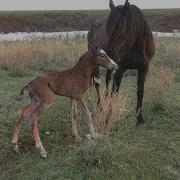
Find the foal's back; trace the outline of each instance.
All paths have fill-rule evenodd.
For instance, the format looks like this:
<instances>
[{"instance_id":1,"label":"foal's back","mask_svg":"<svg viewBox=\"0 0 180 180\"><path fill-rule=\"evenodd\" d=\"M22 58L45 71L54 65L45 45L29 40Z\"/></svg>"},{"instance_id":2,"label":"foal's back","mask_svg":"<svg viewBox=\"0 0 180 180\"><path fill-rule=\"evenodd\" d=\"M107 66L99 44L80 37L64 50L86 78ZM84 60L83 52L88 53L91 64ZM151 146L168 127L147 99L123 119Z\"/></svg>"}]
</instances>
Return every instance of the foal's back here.
<instances>
[{"instance_id":1,"label":"foal's back","mask_svg":"<svg viewBox=\"0 0 180 180\"><path fill-rule=\"evenodd\" d=\"M90 85L91 77L87 78L82 70L77 68L75 65L73 68L59 72L51 72L53 73L44 74L36 78L28 84L27 89L28 90L30 95L38 101L45 101L48 105L53 99L54 95L59 95L68 97L75 98L84 94L87 89L88 89Z\"/></svg>"}]
</instances>

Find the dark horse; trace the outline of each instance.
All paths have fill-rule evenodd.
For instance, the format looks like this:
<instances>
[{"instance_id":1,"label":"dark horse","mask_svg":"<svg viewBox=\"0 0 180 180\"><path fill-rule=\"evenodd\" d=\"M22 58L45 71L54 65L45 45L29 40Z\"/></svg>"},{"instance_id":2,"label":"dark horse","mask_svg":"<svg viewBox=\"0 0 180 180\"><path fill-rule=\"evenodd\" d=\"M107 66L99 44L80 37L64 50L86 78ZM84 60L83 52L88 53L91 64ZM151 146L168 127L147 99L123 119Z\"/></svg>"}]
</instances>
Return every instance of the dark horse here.
<instances>
[{"instance_id":1,"label":"dark horse","mask_svg":"<svg viewBox=\"0 0 180 180\"><path fill-rule=\"evenodd\" d=\"M111 11L109 17L97 20L91 27L91 29L88 34L88 42L93 43L98 46L105 50L111 58L115 60L119 67L114 76L113 83L112 93L119 91L120 84L124 73L127 69L137 69L138 73L137 86L137 106L136 110L137 118L137 126L142 124L145 122L143 116L142 108L142 104L144 92L144 85L146 77L148 71L149 63L153 57L155 53L155 47L152 33L150 28L141 10L137 6L129 4L128 0L126 0L124 5L115 6L112 0L110 0L110 7ZM106 85L107 89L108 89L112 71L108 70L106 76ZM95 79L99 79L99 69L98 67L94 69L94 73ZM95 82L95 87L99 93L99 86L98 82Z\"/></svg>"}]
</instances>

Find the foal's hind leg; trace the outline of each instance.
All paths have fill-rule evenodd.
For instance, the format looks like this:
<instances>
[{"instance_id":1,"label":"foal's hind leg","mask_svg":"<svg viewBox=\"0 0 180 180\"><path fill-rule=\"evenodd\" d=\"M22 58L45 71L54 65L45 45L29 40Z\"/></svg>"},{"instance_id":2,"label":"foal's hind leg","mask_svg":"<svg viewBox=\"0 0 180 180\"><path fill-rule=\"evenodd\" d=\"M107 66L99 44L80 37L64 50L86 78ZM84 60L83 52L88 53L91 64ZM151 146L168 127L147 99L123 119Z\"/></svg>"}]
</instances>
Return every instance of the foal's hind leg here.
<instances>
[{"instance_id":1,"label":"foal's hind leg","mask_svg":"<svg viewBox=\"0 0 180 180\"><path fill-rule=\"evenodd\" d=\"M71 113L72 127L72 132L75 138L75 139L80 140L81 138L78 133L77 128L77 121L76 123L77 118L76 120L77 117L76 117L78 113L77 110L77 104L74 99L73 101L72 99L72 106Z\"/></svg>"},{"instance_id":2,"label":"foal's hind leg","mask_svg":"<svg viewBox=\"0 0 180 180\"><path fill-rule=\"evenodd\" d=\"M35 107L31 115L30 116L30 120L32 128L32 130L35 142L36 147L39 151L42 157L47 158L47 154L42 144L39 133L38 127L38 123L40 116L45 109L46 105L45 107L45 103L41 103Z\"/></svg>"},{"instance_id":3,"label":"foal's hind leg","mask_svg":"<svg viewBox=\"0 0 180 180\"><path fill-rule=\"evenodd\" d=\"M143 117L142 102L143 102L144 88L145 81L148 70L148 66L142 70L138 70L138 74L137 87L137 105L136 112L137 122L136 126L140 126L141 124L145 123L145 121Z\"/></svg>"},{"instance_id":4,"label":"foal's hind leg","mask_svg":"<svg viewBox=\"0 0 180 180\"><path fill-rule=\"evenodd\" d=\"M14 133L12 142L13 146L13 150L16 152L20 151L19 150L19 146L18 142L19 138L19 133L23 120L28 117L28 115L32 112L33 106L32 108L32 104L30 104L28 105L22 109L18 111L18 121L17 121Z\"/></svg>"}]
</instances>

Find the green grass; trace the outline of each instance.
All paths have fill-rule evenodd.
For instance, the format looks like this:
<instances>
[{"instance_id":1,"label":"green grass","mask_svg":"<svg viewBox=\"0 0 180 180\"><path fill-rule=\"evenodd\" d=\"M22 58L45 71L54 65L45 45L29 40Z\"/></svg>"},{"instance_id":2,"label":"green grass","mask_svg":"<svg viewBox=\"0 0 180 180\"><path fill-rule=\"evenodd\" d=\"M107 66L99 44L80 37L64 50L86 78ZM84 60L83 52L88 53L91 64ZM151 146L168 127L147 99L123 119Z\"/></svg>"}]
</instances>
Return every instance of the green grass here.
<instances>
[{"instance_id":1,"label":"green grass","mask_svg":"<svg viewBox=\"0 0 180 180\"><path fill-rule=\"evenodd\" d=\"M11 141L16 120L16 114L17 110L27 103L28 99L26 95L23 101L16 101L13 97L21 88L25 84L43 72L39 69L45 71L45 67L38 63L36 68L27 65L26 69L29 73L25 76L21 77L11 77L9 71L0 70L0 158L0 179L79 179L124 179L122 180L131 179L154 180L158 179L169 180L180 178L180 123L179 119L180 115L180 77L179 54L174 54L177 56L172 56L166 48L166 44L171 42L180 46L180 39L168 39L160 38L155 42L158 44L156 58L156 63L166 65L172 68L176 71L176 75L175 80L166 92L166 102L162 110L155 112L150 103L151 97L148 96L148 90L146 85L144 105L144 110L147 127L139 129L135 128L135 111L129 113L125 119L119 119L114 126L112 135L89 145L84 139L78 143L72 138L71 129L71 124L69 115L70 109L68 98L57 97L54 105L41 117L40 127L42 140L49 156L47 160L42 159L35 150L29 122L25 120L20 133L20 155L15 155L11 150ZM129 94L129 99L133 108L136 104L136 78L127 74L123 80L121 89ZM62 69L61 64L51 65L60 70ZM45 133L50 131L50 136ZM82 135L84 130L81 130Z\"/></svg>"}]
</instances>

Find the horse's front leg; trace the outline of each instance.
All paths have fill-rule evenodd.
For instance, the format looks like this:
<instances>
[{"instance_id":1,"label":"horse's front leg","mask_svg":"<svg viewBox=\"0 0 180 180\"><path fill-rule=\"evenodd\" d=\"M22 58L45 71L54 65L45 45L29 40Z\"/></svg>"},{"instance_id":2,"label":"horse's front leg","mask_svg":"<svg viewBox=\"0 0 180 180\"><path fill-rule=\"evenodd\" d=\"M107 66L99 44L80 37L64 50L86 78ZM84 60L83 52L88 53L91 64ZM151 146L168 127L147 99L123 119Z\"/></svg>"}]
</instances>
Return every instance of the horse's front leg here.
<instances>
[{"instance_id":1,"label":"horse's front leg","mask_svg":"<svg viewBox=\"0 0 180 180\"><path fill-rule=\"evenodd\" d=\"M114 80L114 76L116 72L115 70L113 71L108 69L106 75L106 94L105 94L107 98L109 95L109 90L111 89L112 91L112 85Z\"/></svg>"},{"instance_id":2,"label":"horse's front leg","mask_svg":"<svg viewBox=\"0 0 180 180\"><path fill-rule=\"evenodd\" d=\"M114 77L112 91L112 93L116 93L115 92L117 93L119 90L123 75L126 70L127 69L120 67L122 68L118 68L118 70L116 70Z\"/></svg>"},{"instance_id":3,"label":"horse's front leg","mask_svg":"<svg viewBox=\"0 0 180 180\"><path fill-rule=\"evenodd\" d=\"M146 77L148 70L148 65L147 67L141 70L138 70L138 74L137 87L137 105L136 112L137 122L136 126L139 126L143 124L144 122L145 124L145 121L143 117L142 102L143 102L144 90L144 86Z\"/></svg>"}]
</instances>

